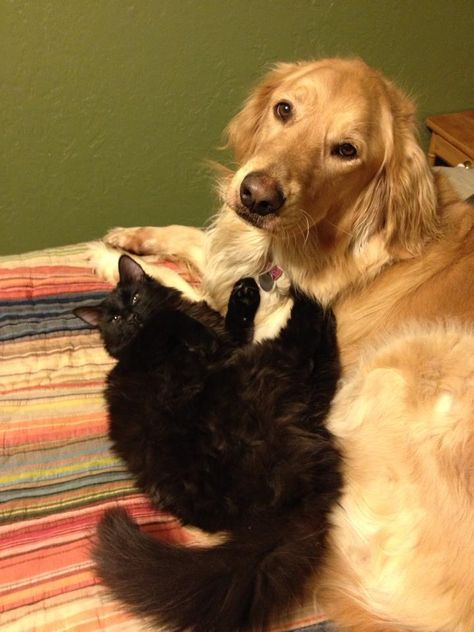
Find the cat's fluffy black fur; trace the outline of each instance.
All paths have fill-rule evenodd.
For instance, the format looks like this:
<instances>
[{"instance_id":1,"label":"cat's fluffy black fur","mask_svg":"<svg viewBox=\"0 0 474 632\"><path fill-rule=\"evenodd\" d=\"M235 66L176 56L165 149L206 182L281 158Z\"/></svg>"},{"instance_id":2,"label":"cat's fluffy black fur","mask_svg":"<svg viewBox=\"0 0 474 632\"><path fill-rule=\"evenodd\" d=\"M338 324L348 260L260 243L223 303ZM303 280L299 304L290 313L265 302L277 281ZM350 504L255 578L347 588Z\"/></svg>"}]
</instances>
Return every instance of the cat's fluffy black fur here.
<instances>
[{"instance_id":1,"label":"cat's fluffy black fur","mask_svg":"<svg viewBox=\"0 0 474 632\"><path fill-rule=\"evenodd\" d=\"M116 452L123 457L141 487L156 505L173 513L182 521L212 532L227 530L227 541L214 547L185 547L165 544L141 532L123 510L108 511L100 524L95 557L100 575L116 596L140 614L146 615L173 631L191 629L197 632L229 632L262 628L275 614L290 609L303 594L323 555L330 511L341 489L340 454L324 424L340 373L334 316L314 301L297 293L288 323L276 339L247 345L259 299L258 288L252 279L241 280L234 288L225 320L204 303L189 303L179 293L150 279L133 260L123 255L120 261L120 284L98 308L79 308L77 315L100 328L107 350L119 361L109 375L106 392L110 419L110 435Z\"/></svg>"}]
</instances>

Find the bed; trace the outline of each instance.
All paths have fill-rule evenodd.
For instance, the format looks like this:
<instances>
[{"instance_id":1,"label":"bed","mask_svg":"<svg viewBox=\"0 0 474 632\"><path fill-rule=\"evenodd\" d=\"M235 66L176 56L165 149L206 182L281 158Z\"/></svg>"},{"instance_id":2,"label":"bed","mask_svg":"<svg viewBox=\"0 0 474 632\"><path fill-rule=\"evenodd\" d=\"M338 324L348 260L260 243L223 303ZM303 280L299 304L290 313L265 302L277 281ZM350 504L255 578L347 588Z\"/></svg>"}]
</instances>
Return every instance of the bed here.
<instances>
[{"instance_id":1,"label":"bed","mask_svg":"<svg viewBox=\"0 0 474 632\"><path fill-rule=\"evenodd\" d=\"M96 523L105 509L119 505L126 507L145 530L160 538L178 542L191 542L193 537L170 516L157 513L136 489L123 464L111 451L107 435L107 421L102 394L105 376L113 364L102 347L97 333L71 313L74 307L99 301L110 288L97 278L87 264L87 243L0 258L0 394L0 627L3 632L121 631L149 629L144 622L132 617L115 601L111 599L96 577L90 555ZM332 628L323 615L308 608L299 610L291 620L283 620L272 628L272 632L303 631L321 632Z\"/></svg>"}]
</instances>

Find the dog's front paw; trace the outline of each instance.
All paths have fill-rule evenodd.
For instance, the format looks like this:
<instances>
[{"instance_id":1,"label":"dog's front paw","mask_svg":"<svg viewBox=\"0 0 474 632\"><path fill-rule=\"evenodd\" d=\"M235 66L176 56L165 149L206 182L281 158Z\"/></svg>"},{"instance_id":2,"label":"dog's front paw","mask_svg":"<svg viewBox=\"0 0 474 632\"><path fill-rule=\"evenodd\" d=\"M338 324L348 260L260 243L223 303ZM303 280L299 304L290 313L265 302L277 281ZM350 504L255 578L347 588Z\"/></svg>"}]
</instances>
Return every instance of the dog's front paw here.
<instances>
[{"instance_id":1,"label":"dog's front paw","mask_svg":"<svg viewBox=\"0 0 474 632\"><path fill-rule=\"evenodd\" d=\"M118 260L123 253L119 250L112 248L101 242L94 242L89 245L86 260L87 264L91 267L99 278L112 284L116 284L119 279Z\"/></svg>"},{"instance_id":2,"label":"dog's front paw","mask_svg":"<svg viewBox=\"0 0 474 632\"><path fill-rule=\"evenodd\" d=\"M158 254L158 246L156 236L157 229L152 227L127 227L129 228L116 227L108 232L103 239L105 243L115 248L120 248L128 252L144 255L149 255Z\"/></svg>"}]
</instances>

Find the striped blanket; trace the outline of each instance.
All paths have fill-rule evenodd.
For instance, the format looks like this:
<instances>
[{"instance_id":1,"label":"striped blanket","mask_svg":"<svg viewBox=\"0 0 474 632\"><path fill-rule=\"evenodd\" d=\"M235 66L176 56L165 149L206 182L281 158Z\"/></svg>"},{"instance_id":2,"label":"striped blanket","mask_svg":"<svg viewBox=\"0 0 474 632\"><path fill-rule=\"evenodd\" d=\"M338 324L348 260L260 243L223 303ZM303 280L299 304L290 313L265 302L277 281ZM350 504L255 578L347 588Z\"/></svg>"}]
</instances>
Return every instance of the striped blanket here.
<instances>
[{"instance_id":1,"label":"striped blanket","mask_svg":"<svg viewBox=\"0 0 474 632\"><path fill-rule=\"evenodd\" d=\"M0 627L3 632L120 631L149 629L110 598L95 576L90 554L96 524L105 508L120 505L125 506L146 531L169 541L188 543L196 537L181 527L171 516L158 513L150 507L145 497L138 493L123 464L111 451L107 435L107 421L102 394L105 376L113 364L103 349L98 334L72 315L73 307L98 301L110 290L88 267L86 257L87 243L0 259ZM274 632L327 629L322 616L304 608L290 621L283 621L273 628Z\"/></svg>"}]
</instances>

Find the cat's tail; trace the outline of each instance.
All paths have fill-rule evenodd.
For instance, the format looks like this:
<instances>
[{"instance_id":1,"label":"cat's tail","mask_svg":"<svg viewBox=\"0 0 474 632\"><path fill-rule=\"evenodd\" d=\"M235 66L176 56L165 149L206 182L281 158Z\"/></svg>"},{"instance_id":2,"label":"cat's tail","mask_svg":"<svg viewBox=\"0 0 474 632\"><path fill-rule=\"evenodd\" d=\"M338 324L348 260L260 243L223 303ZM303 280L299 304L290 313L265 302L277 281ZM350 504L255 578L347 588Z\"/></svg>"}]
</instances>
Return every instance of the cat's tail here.
<instances>
[{"instance_id":1,"label":"cat's tail","mask_svg":"<svg viewBox=\"0 0 474 632\"><path fill-rule=\"evenodd\" d=\"M310 579L316 570L324 552L326 524L317 524L307 519L298 520L296 524L267 524L231 537L228 541L213 547L170 545L143 533L125 511L116 508L106 513L98 528L98 544L94 552L99 574L115 596L137 614L149 617L151 621L173 632L188 630L195 632L238 632L264 629L275 616L289 611L304 598Z\"/></svg>"}]
</instances>

